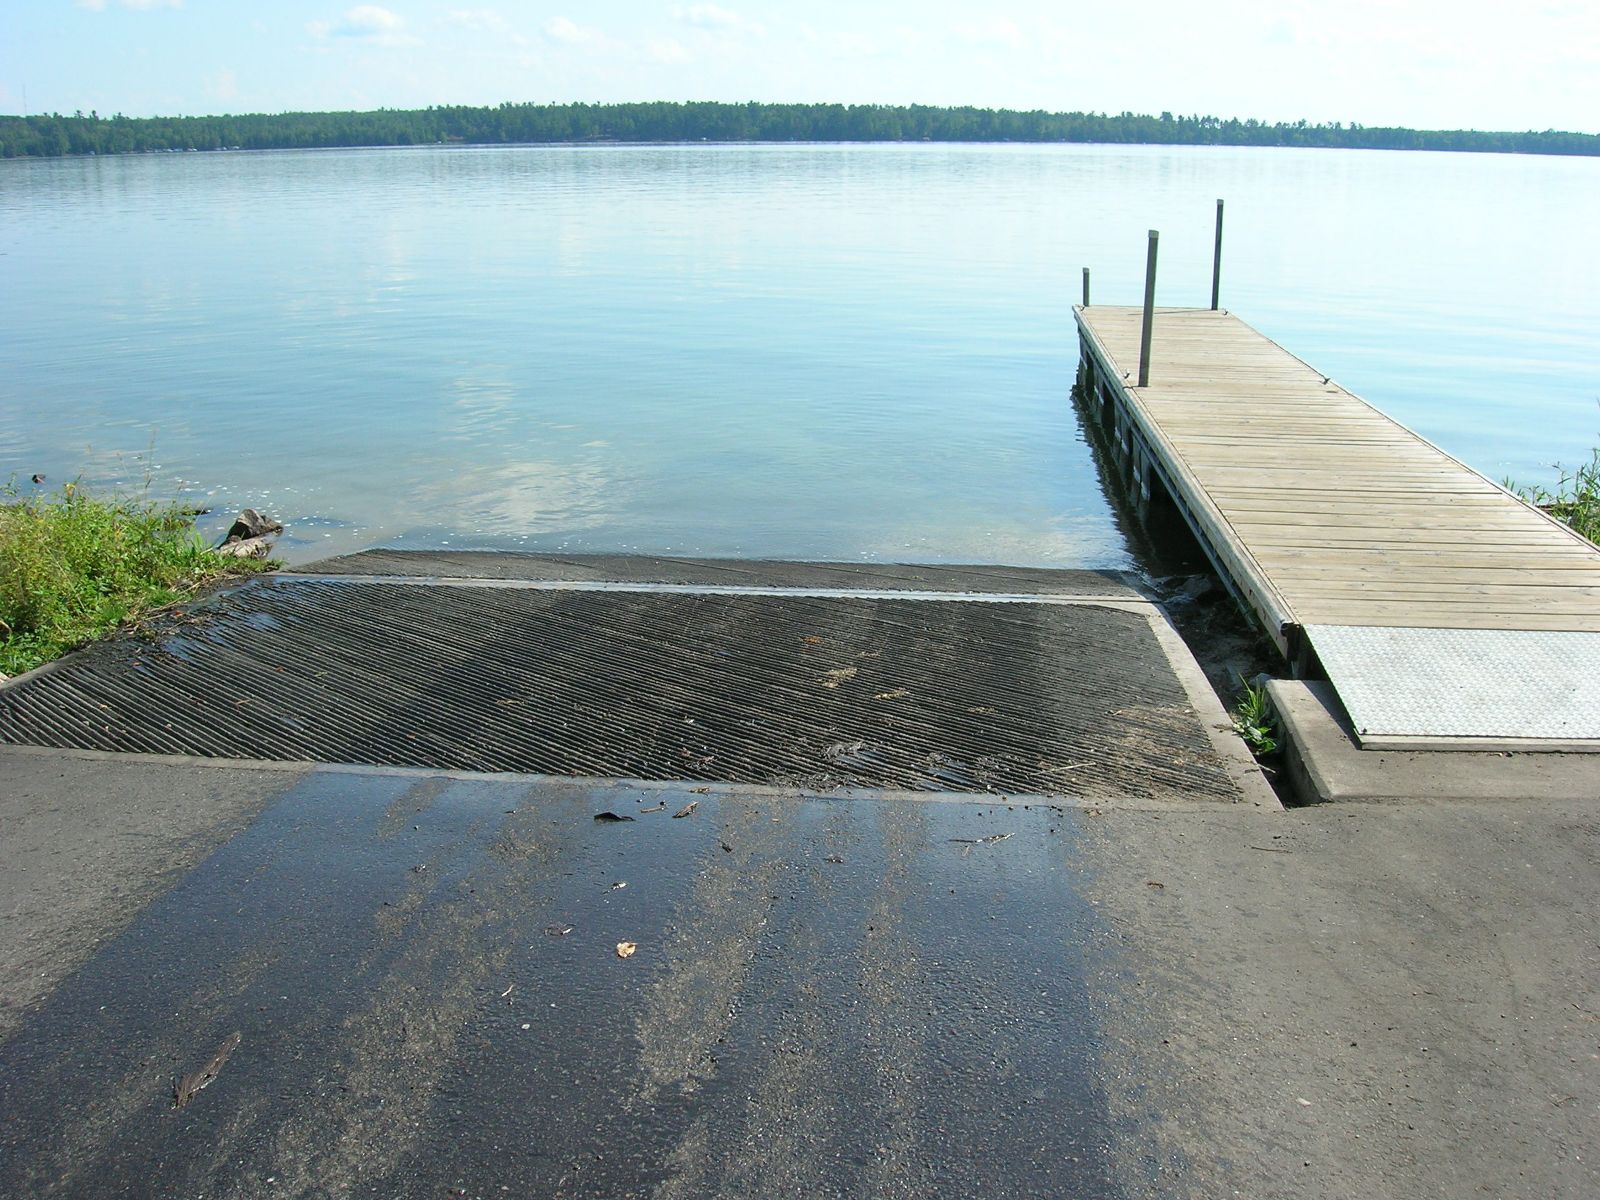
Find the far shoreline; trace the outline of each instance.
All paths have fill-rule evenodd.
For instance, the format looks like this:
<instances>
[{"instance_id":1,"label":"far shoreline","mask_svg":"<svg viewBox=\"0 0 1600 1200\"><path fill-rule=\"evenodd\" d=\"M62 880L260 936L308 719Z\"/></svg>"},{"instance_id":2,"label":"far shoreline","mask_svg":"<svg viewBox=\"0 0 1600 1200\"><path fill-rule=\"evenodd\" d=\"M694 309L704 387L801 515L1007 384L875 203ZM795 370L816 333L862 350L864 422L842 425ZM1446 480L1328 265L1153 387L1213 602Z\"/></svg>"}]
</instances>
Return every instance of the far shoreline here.
<instances>
[{"instance_id":1,"label":"far shoreline","mask_svg":"<svg viewBox=\"0 0 1600 1200\"><path fill-rule=\"evenodd\" d=\"M657 145L991 144L1202 146L1392 150L1600 157L1600 134L1552 130L1534 131L1428 130L1337 122L1267 121L1199 115L1027 111L958 107L657 101L613 104L504 104L376 110L137 117L72 114L0 115L0 158L51 158L151 152L205 152L280 149L363 149L435 145L518 146Z\"/></svg>"}]
</instances>

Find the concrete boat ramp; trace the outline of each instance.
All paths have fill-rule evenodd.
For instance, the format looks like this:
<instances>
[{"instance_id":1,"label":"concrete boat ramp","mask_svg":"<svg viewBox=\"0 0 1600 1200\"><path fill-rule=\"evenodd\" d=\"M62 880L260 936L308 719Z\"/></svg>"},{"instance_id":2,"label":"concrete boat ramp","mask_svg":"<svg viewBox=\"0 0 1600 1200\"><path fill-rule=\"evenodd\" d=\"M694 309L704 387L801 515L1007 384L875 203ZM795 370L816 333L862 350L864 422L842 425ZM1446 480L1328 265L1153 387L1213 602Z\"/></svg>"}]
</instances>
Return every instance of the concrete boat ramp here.
<instances>
[{"instance_id":1,"label":"concrete boat ramp","mask_svg":"<svg viewBox=\"0 0 1600 1200\"><path fill-rule=\"evenodd\" d=\"M112 642L51 666L0 693L0 740L77 749L614 778L1104 800L1135 797L1159 803L1275 803L1189 655L1157 607L1120 580L1094 573L935 568L901 569L516 557L436 560L387 554L330 562L314 573L263 577L170 617L154 637Z\"/></svg>"},{"instance_id":2,"label":"concrete boat ramp","mask_svg":"<svg viewBox=\"0 0 1600 1200\"><path fill-rule=\"evenodd\" d=\"M0 690L0 932L0 1193L33 1196L1578 1196L1600 1184L1587 1152L1596 1106L1597 954L1586 915L1600 895L1600 831L1585 800L1569 795L1519 805L1281 808L1221 725L1222 711L1156 606L1115 577L1011 570L374 553L234 589L137 639L105 644Z\"/></svg>"}]
</instances>

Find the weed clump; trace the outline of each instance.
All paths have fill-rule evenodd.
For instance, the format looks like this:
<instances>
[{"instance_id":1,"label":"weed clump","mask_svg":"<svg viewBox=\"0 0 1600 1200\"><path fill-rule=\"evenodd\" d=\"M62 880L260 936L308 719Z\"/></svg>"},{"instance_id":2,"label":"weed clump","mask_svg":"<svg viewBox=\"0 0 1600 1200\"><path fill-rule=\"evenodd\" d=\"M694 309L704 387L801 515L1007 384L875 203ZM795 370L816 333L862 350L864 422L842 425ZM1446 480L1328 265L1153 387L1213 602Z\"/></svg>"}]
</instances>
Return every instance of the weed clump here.
<instances>
[{"instance_id":1,"label":"weed clump","mask_svg":"<svg viewBox=\"0 0 1600 1200\"><path fill-rule=\"evenodd\" d=\"M1592 452L1590 462L1571 471L1557 465L1558 480L1553 490L1535 486L1523 486L1508 482L1507 486L1525 501L1536 506L1590 540L1600 543L1600 447Z\"/></svg>"},{"instance_id":2,"label":"weed clump","mask_svg":"<svg viewBox=\"0 0 1600 1200\"><path fill-rule=\"evenodd\" d=\"M1241 692L1230 713L1233 729L1257 758L1267 758L1279 751L1279 744L1271 707L1264 682L1250 683L1240 677Z\"/></svg>"},{"instance_id":3,"label":"weed clump","mask_svg":"<svg viewBox=\"0 0 1600 1200\"><path fill-rule=\"evenodd\" d=\"M257 571L275 564L229 558L211 550L193 528L193 515L174 505L138 500L92 497L70 482L54 493L24 495L13 482L0 490L0 675L19 674L162 606L184 598L221 577Z\"/></svg>"}]
</instances>

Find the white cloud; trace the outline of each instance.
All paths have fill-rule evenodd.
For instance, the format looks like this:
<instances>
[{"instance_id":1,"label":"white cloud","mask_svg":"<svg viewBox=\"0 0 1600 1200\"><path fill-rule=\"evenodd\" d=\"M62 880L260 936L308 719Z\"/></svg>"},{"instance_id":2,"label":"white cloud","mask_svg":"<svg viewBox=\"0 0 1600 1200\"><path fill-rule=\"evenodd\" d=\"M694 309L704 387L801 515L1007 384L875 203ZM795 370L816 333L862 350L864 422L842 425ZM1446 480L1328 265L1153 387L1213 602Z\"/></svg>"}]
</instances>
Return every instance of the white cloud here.
<instances>
[{"instance_id":1,"label":"white cloud","mask_svg":"<svg viewBox=\"0 0 1600 1200\"><path fill-rule=\"evenodd\" d=\"M318 39L332 37L348 39L385 47L399 47L421 45L420 39L406 32L405 20L397 14L376 5L360 5L349 10L337 21L311 21L305 28Z\"/></svg>"},{"instance_id":2,"label":"white cloud","mask_svg":"<svg viewBox=\"0 0 1600 1200\"><path fill-rule=\"evenodd\" d=\"M145 11L160 8L182 8L184 0L118 0L120 6L129 9ZM74 0L77 7L91 11L104 11L108 6L108 0Z\"/></svg>"},{"instance_id":3,"label":"white cloud","mask_svg":"<svg viewBox=\"0 0 1600 1200\"><path fill-rule=\"evenodd\" d=\"M581 26L565 16L555 16L544 23L543 30L545 36L554 41L568 45L579 45L596 43L602 40L600 33L595 30Z\"/></svg>"},{"instance_id":4,"label":"white cloud","mask_svg":"<svg viewBox=\"0 0 1600 1200\"><path fill-rule=\"evenodd\" d=\"M877 41L868 35L852 31L840 31L829 36L826 40L837 54L847 57L869 57L877 55L880 51Z\"/></svg>"},{"instance_id":5,"label":"white cloud","mask_svg":"<svg viewBox=\"0 0 1600 1200\"><path fill-rule=\"evenodd\" d=\"M954 26L955 33L963 40L976 45L1000 46L1015 50L1023 48L1025 40L1022 31L1014 21L1006 18L991 18L983 21L960 23Z\"/></svg>"},{"instance_id":6,"label":"white cloud","mask_svg":"<svg viewBox=\"0 0 1600 1200\"><path fill-rule=\"evenodd\" d=\"M686 6L675 7L672 14L675 18L688 24L704 28L739 31L759 35L765 33L762 26L739 13L723 8L715 3L697 3Z\"/></svg>"},{"instance_id":7,"label":"white cloud","mask_svg":"<svg viewBox=\"0 0 1600 1200\"><path fill-rule=\"evenodd\" d=\"M227 102L237 98L237 79L236 74L233 70L224 68L206 80L206 90L211 97L219 101Z\"/></svg>"},{"instance_id":8,"label":"white cloud","mask_svg":"<svg viewBox=\"0 0 1600 1200\"><path fill-rule=\"evenodd\" d=\"M691 56L684 46L675 39L668 38L651 42L648 48L649 57L654 61L665 64L677 64L689 61Z\"/></svg>"},{"instance_id":9,"label":"white cloud","mask_svg":"<svg viewBox=\"0 0 1600 1200\"><path fill-rule=\"evenodd\" d=\"M476 32L504 33L509 31L510 25L506 18L496 10L491 8L477 8L479 9L451 10L446 13L446 19L448 23Z\"/></svg>"}]
</instances>

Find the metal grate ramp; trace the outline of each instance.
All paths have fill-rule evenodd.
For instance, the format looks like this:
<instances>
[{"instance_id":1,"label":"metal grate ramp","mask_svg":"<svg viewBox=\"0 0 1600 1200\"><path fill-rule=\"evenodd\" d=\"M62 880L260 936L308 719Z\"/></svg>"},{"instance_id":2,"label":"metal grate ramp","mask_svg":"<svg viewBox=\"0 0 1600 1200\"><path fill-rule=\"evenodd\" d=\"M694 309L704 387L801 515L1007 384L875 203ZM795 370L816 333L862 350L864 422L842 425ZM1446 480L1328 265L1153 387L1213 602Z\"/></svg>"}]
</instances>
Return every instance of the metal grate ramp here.
<instances>
[{"instance_id":1,"label":"metal grate ramp","mask_svg":"<svg viewBox=\"0 0 1600 1200\"><path fill-rule=\"evenodd\" d=\"M440 584L378 579L264 577L184 611L147 635L99 644L0 690L0 741L97 750L486 771L761 784L1234 802L1242 797L1233 770L1194 711L1146 612L1055 599L766 594L575 585Z\"/></svg>"},{"instance_id":2,"label":"metal grate ramp","mask_svg":"<svg viewBox=\"0 0 1600 1200\"><path fill-rule=\"evenodd\" d=\"M1312 625L1304 630L1365 749L1555 750L1600 752L1600 633L1578 631L1508 630Z\"/></svg>"}]
</instances>

